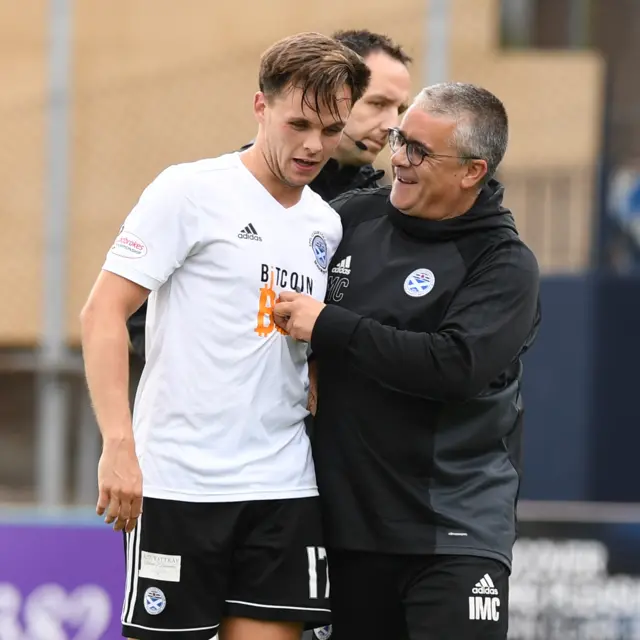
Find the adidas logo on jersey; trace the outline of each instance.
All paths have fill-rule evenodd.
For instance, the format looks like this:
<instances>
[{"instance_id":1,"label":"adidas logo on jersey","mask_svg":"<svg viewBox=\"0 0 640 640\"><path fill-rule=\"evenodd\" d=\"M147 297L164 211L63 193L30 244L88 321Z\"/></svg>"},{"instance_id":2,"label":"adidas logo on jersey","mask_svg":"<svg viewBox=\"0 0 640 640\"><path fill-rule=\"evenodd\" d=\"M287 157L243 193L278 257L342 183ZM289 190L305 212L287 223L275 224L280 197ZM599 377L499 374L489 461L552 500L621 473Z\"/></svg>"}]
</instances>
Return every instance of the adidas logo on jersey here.
<instances>
[{"instance_id":1,"label":"adidas logo on jersey","mask_svg":"<svg viewBox=\"0 0 640 640\"><path fill-rule=\"evenodd\" d=\"M478 582L472 590L472 593L476 595L498 595L498 591L492 581L491 577L486 573L485 576Z\"/></svg>"},{"instance_id":2,"label":"adidas logo on jersey","mask_svg":"<svg viewBox=\"0 0 640 640\"><path fill-rule=\"evenodd\" d=\"M262 238L258 234L255 228L251 222L238 234L238 238L242 239L251 240L262 242Z\"/></svg>"},{"instance_id":3,"label":"adidas logo on jersey","mask_svg":"<svg viewBox=\"0 0 640 640\"><path fill-rule=\"evenodd\" d=\"M347 275L349 275L351 271L350 267L351 261L351 256L348 256L336 264L336 266L331 269L332 274L333 273Z\"/></svg>"}]
</instances>

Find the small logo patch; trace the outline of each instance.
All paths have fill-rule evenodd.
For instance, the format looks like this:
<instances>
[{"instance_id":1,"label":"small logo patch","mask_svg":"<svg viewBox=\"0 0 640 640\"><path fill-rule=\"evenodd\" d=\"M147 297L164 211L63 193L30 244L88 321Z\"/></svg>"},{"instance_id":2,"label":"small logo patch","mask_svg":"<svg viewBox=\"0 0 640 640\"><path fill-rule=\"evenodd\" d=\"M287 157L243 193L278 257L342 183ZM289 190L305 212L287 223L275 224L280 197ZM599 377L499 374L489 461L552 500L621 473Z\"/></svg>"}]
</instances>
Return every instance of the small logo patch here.
<instances>
[{"instance_id":1,"label":"small logo patch","mask_svg":"<svg viewBox=\"0 0 640 640\"><path fill-rule=\"evenodd\" d=\"M328 625L314 629L314 636L320 640L327 640L331 637L332 633L332 625Z\"/></svg>"},{"instance_id":2,"label":"small logo patch","mask_svg":"<svg viewBox=\"0 0 640 640\"><path fill-rule=\"evenodd\" d=\"M404 283L404 292L411 297L421 297L431 292L435 284L435 277L432 271L428 269L417 269L407 276Z\"/></svg>"},{"instance_id":3,"label":"small logo patch","mask_svg":"<svg viewBox=\"0 0 640 640\"><path fill-rule=\"evenodd\" d=\"M166 598L162 590L155 587L149 587L144 594L144 609L151 615L158 615L166 608Z\"/></svg>"},{"instance_id":4,"label":"small logo patch","mask_svg":"<svg viewBox=\"0 0 640 640\"><path fill-rule=\"evenodd\" d=\"M252 223L250 223L240 231L238 235L239 239L253 240L255 241L262 242L262 238L259 236L257 231Z\"/></svg>"},{"instance_id":5,"label":"small logo patch","mask_svg":"<svg viewBox=\"0 0 640 640\"><path fill-rule=\"evenodd\" d=\"M485 574L483 578L478 582L472 590L472 593L478 595L498 595L498 591L495 586L489 574Z\"/></svg>"},{"instance_id":6,"label":"small logo patch","mask_svg":"<svg viewBox=\"0 0 640 640\"><path fill-rule=\"evenodd\" d=\"M121 257L128 258L140 258L147 254L147 248L143 241L135 235L122 229L111 248L110 252Z\"/></svg>"},{"instance_id":7,"label":"small logo patch","mask_svg":"<svg viewBox=\"0 0 640 640\"><path fill-rule=\"evenodd\" d=\"M314 254L314 259L317 266L323 273L327 271L328 263L328 252L327 243L323 235L319 232L314 232L310 239L310 245Z\"/></svg>"},{"instance_id":8,"label":"small logo patch","mask_svg":"<svg viewBox=\"0 0 640 640\"><path fill-rule=\"evenodd\" d=\"M331 269L331 273L345 275L350 275L351 271L351 256L348 256L339 262Z\"/></svg>"}]
</instances>

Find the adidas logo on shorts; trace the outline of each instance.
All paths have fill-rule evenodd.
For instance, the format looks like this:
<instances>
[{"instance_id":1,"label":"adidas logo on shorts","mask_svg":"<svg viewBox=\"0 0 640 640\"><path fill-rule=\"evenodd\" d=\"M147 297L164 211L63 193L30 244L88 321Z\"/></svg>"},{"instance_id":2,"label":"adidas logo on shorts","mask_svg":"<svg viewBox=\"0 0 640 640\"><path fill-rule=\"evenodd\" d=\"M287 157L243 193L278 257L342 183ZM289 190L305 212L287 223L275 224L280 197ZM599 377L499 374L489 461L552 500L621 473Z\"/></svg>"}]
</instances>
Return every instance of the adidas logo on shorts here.
<instances>
[{"instance_id":1,"label":"adidas logo on shorts","mask_svg":"<svg viewBox=\"0 0 640 640\"><path fill-rule=\"evenodd\" d=\"M476 595L498 595L498 591L492 581L491 577L486 573L483 578L478 582L472 590L472 593Z\"/></svg>"},{"instance_id":2,"label":"adidas logo on shorts","mask_svg":"<svg viewBox=\"0 0 640 640\"><path fill-rule=\"evenodd\" d=\"M473 595L468 597L469 615L469 620L474 620L498 622L500 619L500 598L498 597L498 590L489 575L485 574L472 590Z\"/></svg>"},{"instance_id":3,"label":"adidas logo on shorts","mask_svg":"<svg viewBox=\"0 0 640 640\"><path fill-rule=\"evenodd\" d=\"M243 229L242 229L238 235L238 238L241 239L252 240L262 242L262 238L258 234L255 228L252 223L250 223Z\"/></svg>"}]
</instances>

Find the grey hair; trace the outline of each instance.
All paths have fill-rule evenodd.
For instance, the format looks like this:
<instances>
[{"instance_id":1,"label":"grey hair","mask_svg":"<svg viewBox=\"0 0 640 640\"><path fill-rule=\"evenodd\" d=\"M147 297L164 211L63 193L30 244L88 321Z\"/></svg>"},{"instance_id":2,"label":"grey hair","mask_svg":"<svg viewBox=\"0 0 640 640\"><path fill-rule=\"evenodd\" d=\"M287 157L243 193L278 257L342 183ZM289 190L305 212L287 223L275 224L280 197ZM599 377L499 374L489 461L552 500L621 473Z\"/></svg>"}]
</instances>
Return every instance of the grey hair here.
<instances>
[{"instance_id":1,"label":"grey hair","mask_svg":"<svg viewBox=\"0 0 640 640\"><path fill-rule=\"evenodd\" d=\"M484 159L487 163L487 173L484 177L482 183L488 182L494 175L506 151L508 140L508 117L503 103L494 95L486 89L467 83L442 83L425 87L415 98L413 104L428 113L456 119L457 125L451 141L460 156Z\"/></svg>"}]
</instances>

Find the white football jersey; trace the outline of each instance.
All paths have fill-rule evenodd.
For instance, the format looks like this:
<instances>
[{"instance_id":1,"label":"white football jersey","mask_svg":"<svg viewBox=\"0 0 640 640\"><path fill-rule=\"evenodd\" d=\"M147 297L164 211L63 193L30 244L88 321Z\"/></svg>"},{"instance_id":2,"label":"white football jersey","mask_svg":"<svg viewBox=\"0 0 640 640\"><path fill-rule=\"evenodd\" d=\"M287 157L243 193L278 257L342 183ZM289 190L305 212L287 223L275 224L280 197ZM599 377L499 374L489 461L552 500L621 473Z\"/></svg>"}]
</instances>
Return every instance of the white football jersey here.
<instances>
[{"instance_id":1,"label":"white football jersey","mask_svg":"<svg viewBox=\"0 0 640 640\"><path fill-rule=\"evenodd\" d=\"M107 255L103 268L150 289L146 334L146 363L136 396L133 419L136 447L143 474L144 496L185 501L212 502L294 498L318 495L310 447L303 421L307 414L308 382L307 345L282 333L273 321L272 309L280 291L297 290L324 301L327 281L327 267L341 239L343 230L338 214L307 186L295 207L283 208L243 164L238 152L211 159L173 166L165 170L145 189Z\"/></svg>"}]
</instances>

